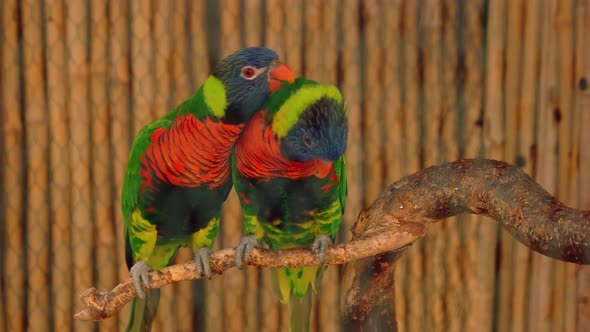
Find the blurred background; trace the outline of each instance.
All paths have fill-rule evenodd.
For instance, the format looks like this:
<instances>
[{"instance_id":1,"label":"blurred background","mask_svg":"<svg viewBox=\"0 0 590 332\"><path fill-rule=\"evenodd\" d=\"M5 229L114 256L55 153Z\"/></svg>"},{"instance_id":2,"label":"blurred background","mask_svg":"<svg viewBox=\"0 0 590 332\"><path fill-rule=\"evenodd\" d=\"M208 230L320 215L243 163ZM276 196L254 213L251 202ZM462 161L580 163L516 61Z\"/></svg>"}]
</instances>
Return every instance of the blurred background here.
<instances>
[{"instance_id":1,"label":"blurred background","mask_svg":"<svg viewBox=\"0 0 590 332\"><path fill-rule=\"evenodd\" d=\"M351 127L347 153L349 198L340 241L350 238L349 229L359 211L370 204L389 183L427 166L466 157L496 158L519 166L554 195L572 207L590 209L590 0L376 0L370 1L236 0L210 1L2 0L0 4L0 185L0 331L115 331L124 327L130 310L128 306L113 318L98 323L74 321L71 316L82 307L77 294L93 285L106 291L129 276L124 262L120 189L131 141L139 129L194 93L220 58L243 46L264 45L275 49L297 75L340 86L349 106ZM590 269L545 258L515 241L492 220L464 215L431 226L428 235L405 254L396 271L396 311L400 331L590 331ZM154 331L286 331L287 310L272 293L268 271L250 268L245 271L232 270L209 281L186 282L164 287ZM341 269L332 267L324 275L312 316L314 331L338 331ZM239 205L233 193L226 205L216 248L235 247L242 233ZM192 255L182 249L176 260L185 263Z\"/></svg>"}]
</instances>

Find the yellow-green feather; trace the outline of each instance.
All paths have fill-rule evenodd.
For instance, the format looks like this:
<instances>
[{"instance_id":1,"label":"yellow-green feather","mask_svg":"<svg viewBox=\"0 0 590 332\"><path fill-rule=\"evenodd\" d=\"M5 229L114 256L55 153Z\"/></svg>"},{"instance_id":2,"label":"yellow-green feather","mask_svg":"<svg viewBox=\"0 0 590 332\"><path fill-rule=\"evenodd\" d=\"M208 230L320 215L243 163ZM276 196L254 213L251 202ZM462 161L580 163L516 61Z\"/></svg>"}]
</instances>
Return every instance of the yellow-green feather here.
<instances>
[{"instance_id":1,"label":"yellow-green feather","mask_svg":"<svg viewBox=\"0 0 590 332\"><path fill-rule=\"evenodd\" d=\"M210 76L206 81L203 86L203 95L206 103L209 107L212 114L219 118L225 117L225 111L228 105L225 88L222 82L214 76Z\"/></svg>"},{"instance_id":2,"label":"yellow-green feather","mask_svg":"<svg viewBox=\"0 0 590 332\"><path fill-rule=\"evenodd\" d=\"M336 87L328 85L310 84L301 87L289 96L280 107L273 117L272 126L273 131L281 138L286 136L289 131L297 122L301 114L313 104L322 98L330 98L335 100L338 102L342 102L342 96L340 92Z\"/></svg>"}]
</instances>

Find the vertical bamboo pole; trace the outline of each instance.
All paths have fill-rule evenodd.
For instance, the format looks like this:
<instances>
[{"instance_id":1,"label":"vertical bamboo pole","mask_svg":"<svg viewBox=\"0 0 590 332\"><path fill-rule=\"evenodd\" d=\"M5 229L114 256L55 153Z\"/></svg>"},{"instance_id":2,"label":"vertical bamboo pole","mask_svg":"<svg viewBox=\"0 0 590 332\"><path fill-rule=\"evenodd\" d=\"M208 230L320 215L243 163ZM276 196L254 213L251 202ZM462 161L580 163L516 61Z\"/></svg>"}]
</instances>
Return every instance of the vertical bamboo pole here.
<instances>
[{"instance_id":1,"label":"vertical bamboo pole","mask_svg":"<svg viewBox=\"0 0 590 332\"><path fill-rule=\"evenodd\" d=\"M506 66L505 101L506 135L505 156L505 160L509 162L518 164L518 127L520 108L519 102L521 82L522 42L523 44L522 36L523 30L522 25L524 4L522 0L507 1L507 25ZM513 237L507 232L501 231L501 255L502 259L499 266L500 294L498 306L498 330L510 330L510 307L509 303L512 290L513 267L512 262L514 254L512 248Z\"/></svg>"},{"instance_id":2,"label":"vertical bamboo pole","mask_svg":"<svg viewBox=\"0 0 590 332\"><path fill-rule=\"evenodd\" d=\"M90 29L90 94L92 158L92 199L94 203L94 213L96 241L96 255L97 285L101 288L110 288L118 282L116 260L113 263L113 258L116 254L116 248L118 244L115 237L114 228L112 217L111 176L109 169L109 163L111 156L111 151L109 141L110 118L108 109L107 90L107 57L108 29L107 6L104 1L95 0L91 2ZM98 327L100 331L116 331L117 320L110 319L100 323Z\"/></svg>"},{"instance_id":3,"label":"vertical bamboo pole","mask_svg":"<svg viewBox=\"0 0 590 332\"><path fill-rule=\"evenodd\" d=\"M76 294L93 284L93 270L94 262L92 252L93 237L91 231L93 227L90 206L90 176L89 172L90 162L89 132L88 85L88 74L86 44L89 32L85 29L87 8L80 2L67 3L66 14L66 46L69 50L68 69L70 94L67 106L70 120L70 151L72 166L72 217L73 221L72 232L77 236L73 236L74 284L74 290ZM74 330L79 331L91 330L93 326L86 322L74 321Z\"/></svg>"},{"instance_id":4,"label":"vertical bamboo pole","mask_svg":"<svg viewBox=\"0 0 590 332\"><path fill-rule=\"evenodd\" d=\"M335 0L326 0L321 2L321 14L320 37L322 44L320 49L321 53L320 60L321 70L323 74L321 82L328 84L337 84L337 74L338 70L337 66L338 54L338 33L337 26L339 22L338 17L339 1Z\"/></svg>"},{"instance_id":5,"label":"vertical bamboo pole","mask_svg":"<svg viewBox=\"0 0 590 332\"><path fill-rule=\"evenodd\" d=\"M382 65L383 67L383 86L385 91L383 94L383 119L385 123L384 136L386 142L383 147L383 151L385 166L384 172L385 186L401 178L403 174L402 164L400 160L403 152L404 139L402 134L403 122L400 104L402 97L400 73L403 66L400 55L400 49L403 0L397 0L395 1L385 1L383 11L383 39L384 53ZM400 320L403 316L397 311L399 315L398 320L398 327L401 331L406 330L400 326ZM400 276L402 269L401 267L396 267L396 276ZM400 279L396 278L399 286Z\"/></svg>"},{"instance_id":6,"label":"vertical bamboo pole","mask_svg":"<svg viewBox=\"0 0 590 332\"><path fill-rule=\"evenodd\" d=\"M572 123L573 107L572 103L573 95L572 86L574 69L573 46L573 35L575 23L573 17L573 1L559 1L557 5L556 30L556 40L558 44L557 68L556 69L559 76L558 89L558 99L559 111L553 115L557 125L559 149L558 158L557 197L570 206L578 206L569 191L570 177L573 171L572 160L574 153L572 141L573 136ZM575 311L572 306L576 303L568 295L571 286L568 277L568 264L562 262L554 261L555 269L552 291L552 299L554 306L552 325L550 331L566 330L567 322L575 320Z\"/></svg>"},{"instance_id":7,"label":"vertical bamboo pole","mask_svg":"<svg viewBox=\"0 0 590 332\"><path fill-rule=\"evenodd\" d=\"M440 70L441 104L440 133L439 137L440 147L440 161L456 160L458 153L458 144L456 135L457 129L457 86L458 82L457 67L458 63L457 54L457 45L455 27L458 23L457 16L457 2L453 0L442 1L441 13L442 27ZM462 323L465 319L465 303L463 295L461 275L457 262L463 257L459 231L461 226L457 218L452 218L443 224L441 257L445 279L443 298L444 304L444 320L443 331L460 331Z\"/></svg>"},{"instance_id":8,"label":"vertical bamboo pole","mask_svg":"<svg viewBox=\"0 0 590 332\"><path fill-rule=\"evenodd\" d=\"M442 25L441 10L441 2L436 0L425 0L421 10L419 26L420 31L421 59L422 59L421 68L423 75L421 83L422 112L420 112L423 122L424 132L422 152L424 156L425 167L439 163L441 159L438 140L441 115L441 97L439 71L441 65L440 54L440 46ZM439 301L436 294L437 290L432 289L435 293L428 296L435 302ZM434 316L443 311L432 307ZM434 239L428 242L438 242L438 239ZM429 235L436 236L434 233L440 233L435 231ZM432 251L428 256L434 256L435 255Z\"/></svg>"},{"instance_id":9,"label":"vertical bamboo pole","mask_svg":"<svg viewBox=\"0 0 590 332\"><path fill-rule=\"evenodd\" d=\"M3 246L4 260L4 271L10 271L6 276L5 284L6 288L5 300L7 317L11 317L7 322L8 331L24 331L25 321L25 312L24 301L26 294L24 279L25 263L22 258L25 249L23 241L24 205L23 199L24 185L24 163L22 151L24 147L24 130L21 115L23 105L20 104L20 97L23 93L20 88L19 61L20 56L18 31L19 25L17 10L17 1L8 0L0 2L2 18L2 49L0 77L2 82L13 82L9 84L2 84L2 101L1 108L8 111L3 114L4 155L3 176L3 185L10 189L10 195L4 195L4 222L6 235L6 242Z\"/></svg>"},{"instance_id":10,"label":"vertical bamboo pole","mask_svg":"<svg viewBox=\"0 0 590 332\"><path fill-rule=\"evenodd\" d=\"M421 10L419 25L421 47L419 56L422 60L420 87L421 108L419 112L422 123L423 133L421 151L424 163L420 166L428 166L441 162L439 139L439 128L441 124L441 97L439 73L440 63L440 44L442 27L440 1L436 0L428 0L423 3ZM444 330L444 312L442 298L445 281L442 256L445 223L439 223L432 226L428 234L428 238L424 243L425 274L426 276L425 291L427 295L425 305L428 309L426 313L427 317L425 328L429 330Z\"/></svg>"},{"instance_id":11,"label":"vertical bamboo pole","mask_svg":"<svg viewBox=\"0 0 590 332\"><path fill-rule=\"evenodd\" d=\"M383 144L382 117L382 87L380 77L382 70L382 56L381 47L383 46L381 25L384 24L380 19L382 9L380 0L371 0L362 2L362 12L364 23L364 36L365 44L364 48L363 79L362 87L358 87L363 91L363 137L362 144L364 153L363 164L365 189L363 206L367 206L373 202L380 193L383 186L383 166L381 154Z\"/></svg>"},{"instance_id":12,"label":"vertical bamboo pole","mask_svg":"<svg viewBox=\"0 0 590 332\"><path fill-rule=\"evenodd\" d=\"M139 54L133 58L133 76L134 88L133 97L135 102L134 109L136 126L136 130L169 112L173 106L172 99L173 92L172 87L173 78L171 76L171 49L174 42L170 27L172 23L171 10L174 2L158 2L152 1L144 3L137 8L137 14L132 15L137 33L133 35L134 40L133 47ZM161 288L160 302L154 326L162 331L169 330L178 330L180 302L185 303L177 295L176 291L177 285ZM178 249L174 262L185 262L184 249ZM144 123L138 123L138 119L143 119Z\"/></svg>"},{"instance_id":13,"label":"vertical bamboo pole","mask_svg":"<svg viewBox=\"0 0 590 332\"><path fill-rule=\"evenodd\" d=\"M581 171L581 151L584 146L580 139L581 135L583 112L580 112L579 100L581 88L580 84L581 80L584 76L584 63L588 61L584 59L584 45L585 31L588 27L585 21L585 2L573 0L571 9L573 32L572 54L573 58L572 64L573 68L570 85L565 86L571 89L573 84L573 91L571 91L571 110L572 114L570 139L571 143L571 151L569 155L569 165L568 192L572 206L580 208L586 208L590 207L589 205L583 206L581 200L582 196ZM577 305L578 290L577 279L579 271L579 267L572 264L567 264L566 267L564 284L566 284L564 295L565 301L563 309L565 314L563 327L563 331L568 332L572 332L577 330L578 322L577 316L578 312ZM586 70L586 75L590 72Z\"/></svg>"},{"instance_id":14,"label":"vertical bamboo pole","mask_svg":"<svg viewBox=\"0 0 590 332\"><path fill-rule=\"evenodd\" d=\"M111 161L113 178L112 197L114 197L113 210L116 238L116 262L118 269L118 280L123 280L130 276L125 262L123 224L123 216L121 210L121 189L129 152L131 139L136 134L131 130L132 126L129 107L130 85L129 46L130 42L128 26L129 12L129 2L121 1L114 5L109 5L109 44L108 67L110 80L109 87L109 105L111 126L110 133L110 139L113 148ZM126 306L117 314L119 330L123 330L128 320L130 306Z\"/></svg>"},{"instance_id":15,"label":"vertical bamboo pole","mask_svg":"<svg viewBox=\"0 0 590 332\"><path fill-rule=\"evenodd\" d=\"M346 240L350 238L350 229L362 207L361 150L361 98L360 54L359 50L360 44L359 28L358 24L359 2L352 0L346 0L341 3L339 20L341 24L341 60L341 68L342 80L340 84L342 94L346 100L349 118L349 132L347 149L345 157L347 165L348 187L348 197L343 222L340 229L341 239ZM341 305L344 297L341 296ZM309 47L306 41L305 46Z\"/></svg>"},{"instance_id":16,"label":"vertical bamboo pole","mask_svg":"<svg viewBox=\"0 0 590 332\"><path fill-rule=\"evenodd\" d=\"M244 291L246 283L244 272L224 275L222 279L224 289L231 289L231 292L222 291L220 287L218 295L222 300L222 304L221 313L222 317L232 317L231 320L223 319L223 330L240 330L244 325L244 312L242 309L244 306ZM221 19L220 48L220 56L224 57L236 51L240 46L240 40L241 36L239 30L241 20L239 11L240 5L238 0L225 0L219 3ZM233 189L223 207L223 218L221 224L220 247L232 247L237 245L243 234L242 220L240 216L240 212L239 201Z\"/></svg>"},{"instance_id":17,"label":"vertical bamboo pole","mask_svg":"<svg viewBox=\"0 0 590 332\"><path fill-rule=\"evenodd\" d=\"M194 323L195 329L201 329L207 331L211 331L217 329L222 325L223 315L222 311L223 299L223 278L214 278L207 281L197 281L193 295L198 301L195 304L195 311L200 308L201 312L195 312L196 316ZM194 42L194 53L192 59L194 60L191 77L194 92L201 85L210 74L209 61L209 49L206 36L207 34L206 18L208 14L205 0L191 2L192 6L190 10L190 28L191 36L190 40ZM220 244L222 229L220 228L214 250L220 249Z\"/></svg>"},{"instance_id":18,"label":"vertical bamboo pole","mask_svg":"<svg viewBox=\"0 0 590 332\"><path fill-rule=\"evenodd\" d=\"M268 320L267 312L270 317L272 311L278 310L278 301L276 301L276 295L271 292L265 292L265 289L270 289L269 284L264 282L262 275L270 272L269 270L256 267L245 269L246 279L244 306L244 325L244 331L258 331L262 330L262 324ZM263 11L262 0L244 1L244 13L242 17L242 46L248 47L261 45L265 30L264 21L260 20L251 20L249 18L258 16ZM292 50L287 50L278 56L288 64L291 69L294 70L290 62ZM297 27L300 27L300 23L287 25L286 34L285 39L289 38L289 33ZM297 17L297 10L290 8L290 3L284 3L285 11ZM260 305L265 302L270 305L269 311ZM267 293L269 297L269 301L262 301L262 299ZM295 48L297 44L293 43L292 48ZM290 16L291 15L287 15L287 20Z\"/></svg>"},{"instance_id":19,"label":"vertical bamboo pole","mask_svg":"<svg viewBox=\"0 0 590 332\"><path fill-rule=\"evenodd\" d=\"M303 20L304 28L303 26L304 33L303 35L305 46L303 50L304 54L302 75L307 78L319 81L323 81L322 76L324 69L321 62L320 55L323 49L322 47L321 32L321 2L318 0L308 0L300 2L304 7Z\"/></svg>"},{"instance_id":20,"label":"vertical bamboo pole","mask_svg":"<svg viewBox=\"0 0 590 332\"><path fill-rule=\"evenodd\" d=\"M461 1L462 13L462 19L465 23L465 30L460 25L457 29L462 41L460 58L464 59L464 81L459 94L463 122L460 133L463 137L462 146L462 157L472 158L481 156L482 140L482 125L481 120L483 105L483 89L485 65L484 60L484 27L479 18L485 5L483 0L473 1ZM466 279L462 291L466 293L466 317L462 328L469 331L482 331L491 330L491 303L483 303L493 290L493 285L489 285L480 279L481 265L490 263L488 259L481 261L480 254L479 240L481 235L480 231L482 223L489 221L473 215L461 216L464 245L464 257L461 261L460 268Z\"/></svg>"},{"instance_id":21,"label":"vertical bamboo pole","mask_svg":"<svg viewBox=\"0 0 590 332\"><path fill-rule=\"evenodd\" d=\"M33 330L43 330L49 325L49 297L47 285L49 280L49 244L48 240L49 226L47 203L48 171L46 162L48 158L47 129L47 113L45 107L44 81L43 77L44 63L42 48L43 42L42 7L33 1L22 2L22 17L25 87L25 115L27 159L27 215L26 226L27 246L26 250L28 283L27 296L27 313L28 327Z\"/></svg>"},{"instance_id":22,"label":"vertical bamboo pole","mask_svg":"<svg viewBox=\"0 0 590 332\"><path fill-rule=\"evenodd\" d=\"M558 97L559 113L554 113L554 121L558 123L559 146L559 175L557 183L557 195L569 205L574 206L577 204L570 193L569 189L572 184L570 177L573 171L570 167L574 157L573 147L574 148L572 132L574 119L573 96L575 66L574 41L575 22L574 13L574 1L557 1L556 34L556 41L558 45L557 49L559 53L556 57L557 65L557 72L559 73L558 92Z\"/></svg>"},{"instance_id":23,"label":"vertical bamboo pole","mask_svg":"<svg viewBox=\"0 0 590 332\"><path fill-rule=\"evenodd\" d=\"M542 2L526 2L526 11L523 49L521 94L519 104L520 111L519 124L519 135L518 160L524 160L523 170L533 177L536 163L535 148L535 97L537 89L536 84L538 80L537 66L538 56L538 36L540 17L539 6ZM520 331L525 329L526 298L528 281L528 265L530 250L513 239L501 244L512 252L512 277L511 288L501 285L500 294L500 306L512 304L506 308L512 309L510 317L500 311L500 319L511 321L510 330Z\"/></svg>"},{"instance_id":24,"label":"vertical bamboo pole","mask_svg":"<svg viewBox=\"0 0 590 332\"><path fill-rule=\"evenodd\" d=\"M344 218L340 231L344 240L349 239L350 235L349 229L356 220L358 214L362 208L361 154L360 137L361 110L360 105L361 101L360 86L361 88L360 73L360 55L358 51L360 44L358 26L358 14L359 6L354 0L349 0L342 3L340 22L342 22L342 50L346 50L341 53L341 68L342 74L341 91L346 100L349 118L349 132L347 149L345 157L346 158L348 182L348 195Z\"/></svg>"},{"instance_id":25,"label":"vertical bamboo pole","mask_svg":"<svg viewBox=\"0 0 590 332\"><path fill-rule=\"evenodd\" d=\"M320 8L320 30L315 32L320 36L323 45L318 49L321 53L319 60L321 69L321 82L325 84L337 84L337 67L338 47L337 42L338 36L337 21L339 1L335 0L321 1ZM326 269L323 274L320 287L317 296L314 294L316 306L314 311L312 311L311 322L319 331L340 331L340 326L339 295L340 283L338 274L340 270L336 267L331 267ZM306 49L306 57L311 49ZM336 242L341 240L337 237Z\"/></svg>"},{"instance_id":26,"label":"vertical bamboo pole","mask_svg":"<svg viewBox=\"0 0 590 332\"><path fill-rule=\"evenodd\" d=\"M189 45L193 45L188 56L189 64L187 70L189 74L190 93L194 93L199 86L204 82L209 73L209 57L207 44L206 15L206 5L204 0L188 1L189 8L187 9L189 17L188 19L189 27ZM217 295L211 287L211 282L200 280L193 283L193 330L204 330L206 321L212 316L209 313L209 308L206 304L207 299Z\"/></svg>"},{"instance_id":27,"label":"vertical bamboo pole","mask_svg":"<svg viewBox=\"0 0 590 332\"><path fill-rule=\"evenodd\" d=\"M556 94L551 92L557 89L555 50L555 35L554 31L555 23L555 13L556 5L555 1L545 1L542 13L542 36L540 60L540 77L537 107L538 111L538 127L536 139L538 143L538 163L536 179L546 190L553 194L556 190L555 176L557 172L556 167L557 163L555 151L557 136L557 129L554 122L555 115L554 113L557 106ZM531 276L529 280L530 293L528 310L528 329L532 331L548 331L551 324L552 316L551 290L547 285L551 285L552 259L537 253L532 253Z\"/></svg>"},{"instance_id":28,"label":"vertical bamboo pole","mask_svg":"<svg viewBox=\"0 0 590 332\"><path fill-rule=\"evenodd\" d=\"M590 90L589 86L590 76L590 34L588 30L590 19L590 0L585 0L583 4L583 28L579 30L582 35L580 39L583 43L583 49L581 52L583 55L583 62L581 70L581 76L576 80L578 83L578 92L576 96L576 105L577 111L581 113L579 145L580 143L580 202L581 200L580 208L586 209L590 209L590 193L588 189L590 185L590 147L587 142L590 142L590 111ZM589 299L590 289L590 267L585 267L579 268L577 276L578 296L582 300L578 300L577 311L577 329L580 330L590 326L590 303Z\"/></svg>"},{"instance_id":29,"label":"vertical bamboo pole","mask_svg":"<svg viewBox=\"0 0 590 332\"><path fill-rule=\"evenodd\" d=\"M402 70L401 74L403 81L402 111L404 122L404 167L403 172L407 174L417 171L420 167L420 126L418 111L419 107L418 52L418 29L419 1L405 1L403 11L404 26L402 37ZM426 314L424 306L425 297L424 290L425 277L423 273L423 259L422 252L423 242L407 250L406 259L407 265L406 272L413 277L408 279L404 295L407 299L408 307L407 327L408 331L421 331L425 329L425 318Z\"/></svg>"},{"instance_id":30,"label":"vertical bamboo pole","mask_svg":"<svg viewBox=\"0 0 590 332\"><path fill-rule=\"evenodd\" d=\"M400 50L402 10L402 1L385 1L382 9L383 35L383 55L382 59L383 87L383 127L384 143L382 147L382 152L384 160L384 185L389 184L402 177L402 164L399 157L403 155L403 121L400 102L402 100L401 81L399 77L401 66ZM395 270L395 289L396 293L395 300L395 314L398 330L407 331L407 312L406 303L403 292L407 278L406 264L398 263Z\"/></svg>"},{"instance_id":31,"label":"vertical bamboo pole","mask_svg":"<svg viewBox=\"0 0 590 332\"><path fill-rule=\"evenodd\" d=\"M157 3L148 0L141 0L137 1L131 1L131 46L132 92L133 132L135 134L146 125L162 114L168 111L166 108L153 108L153 94L154 88L152 74L154 63L155 50L151 34L151 22L157 25L155 22L163 16L168 14L165 10L169 7L165 4L158 6L159 13L152 6ZM158 46L158 55L166 54L168 37L166 35L162 44ZM159 98L168 98L167 94L158 93Z\"/></svg>"},{"instance_id":32,"label":"vertical bamboo pole","mask_svg":"<svg viewBox=\"0 0 590 332\"><path fill-rule=\"evenodd\" d=\"M74 293L71 287L73 281L71 235L71 222L70 218L71 204L70 190L71 182L71 168L67 146L69 141L67 110L66 106L67 96L67 83L62 76L67 69L66 64L64 2L60 0L47 0L46 4L45 17L47 36L46 62L47 66L48 97L50 140L51 195L52 243L53 261L52 270L52 296L54 300L53 313L53 329L71 330L72 326L73 304Z\"/></svg>"},{"instance_id":33,"label":"vertical bamboo pole","mask_svg":"<svg viewBox=\"0 0 590 332\"><path fill-rule=\"evenodd\" d=\"M456 1L446 0L442 3L441 14L442 23L441 64L441 76L440 83L443 88L441 91L441 127L440 131L441 141L440 152L442 161L455 160L458 155L458 146L456 141L457 105L457 95L456 91L458 77L457 72L458 61L457 56L457 37L455 31L458 21L457 17L458 5Z\"/></svg>"},{"instance_id":34,"label":"vertical bamboo pole","mask_svg":"<svg viewBox=\"0 0 590 332\"><path fill-rule=\"evenodd\" d=\"M285 14L284 43L283 51L280 55L288 65L297 78L302 72L302 59L303 41L302 34L304 30L304 27L302 23L303 7L301 4L302 0L286 0L283 5ZM247 1L247 3L252 3L252 1ZM249 15L246 17L250 17L253 15Z\"/></svg>"},{"instance_id":35,"label":"vertical bamboo pole","mask_svg":"<svg viewBox=\"0 0 590 332\"><path fill-rule=\"evenodd\" d=\"M203 83L210 73L209 66L209 52L207 44L206 9L206 0L198 0L194 1L189 1L190 6L189 11L189 31L190 35L189 40L193 45L189 58L189 62L192 68L189 78L191 81L191 91L194 92Z\"/></svg>"},{"instance_id":36,"label":"vertical bamboo pole","mask_svg":"<svg viewBox=\"0 0 590 332\"><path fill-rule=\"evenodd\" d=\"M265 6L267 21L263 23L264 45L273 49L282 57L287 56L293 56L283 51L283 40L282 35L283 31L287 35L292 34L296 26L301 26L300 22L295 25L290 25L284 26L283 19L283 11L286 10L282 8L281 3L274 1L266 1ZM262 324L266 331L274 331L288 328L288 319L289 317L287 305L282 305L277 299L276 293L270 291L262 292L262 302L264 306L264 311L270 313L262 317ZM270 271L266 270L262 270L262 286L269 290L272 282ZM297 4L302 7L302 0ZM292 66L288 61L287 65ZM301 39L301 30L299 36ZM285 57L282 61L286 61Z\"/></svg>"},{"instance_id":37,"label":"vertical bamboo pole","mask_svg":"<svg viewBox=\"0 0 590 332\"><path fill-rule=\"evenodd\" d=\"M189 42L189 37L185 25L187 5L184 1L177 1L172 3L171 8L171 15L170 20L171 28L170 38L172 43L171 48L170 66L171 78L172 101L171 108L189 97L192 93L189 81L189 75L187 69L188 50L187 46Z\"/></svg>"},{"instance_id":38,"label":"vertical bamboo pole","mask_svg":"<svg viewBox=\"0 0 590 332\"><path fill-rule=\"evenodd\" d=\"M505 124L506 128L505 157L506 161L512 163L516 163L517 151L517 142L516 135L518 131L518 119L519 109L518 100L520 89L520 75L522 40L522 30L523 4L522 0L507 1L507 11L506 56L505 101ZM502 252L502 257L507 257L504 252ZM507 240L510 235L505 232Z\"/></svg>"},{"instance_id":39,"label":"vertical bamboo pole","mask_svg":"<svg viewBox=\"0 0 590 332\"><path fill-rule=\"evenodd\" d=\"M322 65L323 53L327 51L324 47L323 41L324 35L322 29L323 21L321 1L315 0L300 1L304 8L302 33L304 39L302 75L307 78L316 80L325 83L324 77L327 72L325 66ZM312 313L310 317L310 326L317 327L320 331L327 322L328 318L326 314L330 311L329 305L321 306L313 306L313 303L320 303L329 302L330 286L325 287L331 280L334 275L333 269L327 268L319 286L320 291L317 295L312 303ZM290 317L288 310L288 306L282 306L282 321L281 330L288 330L288 321Z\"/></svg>"},{"instance_id":40,"label":"vertical bamboo pole","mask_svg":"<svg viewBox=\"0 0 590 332\"><path fill-rule=\"evenodd\" d=\"M135 100L142 100L141 104L145 103L145 109L152 109L152 118L157 119L169 112L173 106L171 97L173 93L171 83L173 79L170 70L172 45L174 42L170 27L172 23L171 10L173 1L161 2L151 1L151 7L140 15L147 15L147 19L150 25L148 34L144 40L150 40L142 46L152 55L142 54L141 64L147 66L145 71L137 71L137 78L144 86L138 86L141 90L141 95L134 95ZM157 316L153 327L163 331L169 330L174 331L178 330L179 319L177 303L182 301L176 298L176 284L161 290ZM180 255L184 250L178 249L175 262L180 262Z\"/></svg>"},{"instance_id":41,"label":"vertical bamboo pole","mask_svg":"<svg viewBox=\"0 0 590 332\"><path fill-rule=\"evenodd\" d=\"M487 158L498 159L503 159L506 138L503 118L504 112L502 103L503 97L502 92L503 80L502 76L504 63L503 56L505 29L504 19L505 15L505 1L500 1L489 2L486 38L484 107L483 122L483 141ZM495 270L495 255L498 224L491 222L482 222L479 227L478 262L477 276L484 291L480 293L478 302L474 303L480 312L480 317L485 319L480 321L481 326L488 328L493 324L490 316L493 299L493 290Z\"/></svg>"},{"instance_id":42,"label":"vertical bamboo pole","mask_svg":"<svg viewBox=\"0 0 590 332\"><path fill-rule=\"evenodd\" d=\"M188 35L185 30L185 16L187 11L186 7L187 3L183 1L173 1L171 5L170 26L171 31L169 35L171 40L170 72L171 74L170 89L171 93L170 98L172 102L170 108L193 95L189 86L189 79L187 61L187 55ZM176 307L176 313L178 324L177 329L180 331L193 331L193 300L192 291L194 283L191 281L174 284L175 292L174 303ZM177 262L183 263L194 259L191 250L181 250L177 258Z\"/></svg>"},{"instance_id":43,"label":"vertical bamboo pole","mask_svg":"<svg viewBox=\"0 0 590 332\"><path fill-rule=\"evenodd\" d=\"M242 37L242 46L245 47L258 46L262 45L262 40L265 28L263 20L252 20L249 18L258 16L264 9L262 0L243 1L243 13L241 25ZM288 3L283 6L288 7Z\"/></svg>"},{"instance_id":44,"label":"vertical bamboo pole","mask_svg":"<svg viewBox=\"0 0 590 332\"><path fill-rule=\"evenodd\" d=\"M267 1L265 9L266 11L266 22L264 22L264 33L265 46L270 48L277 52L280 56L284 54L283 49L284 42L283 41L283 30L285 27L283 20L283 3L276 1ZM238 18L233 18L235 21Z\"/></svg>"}]
</instances>

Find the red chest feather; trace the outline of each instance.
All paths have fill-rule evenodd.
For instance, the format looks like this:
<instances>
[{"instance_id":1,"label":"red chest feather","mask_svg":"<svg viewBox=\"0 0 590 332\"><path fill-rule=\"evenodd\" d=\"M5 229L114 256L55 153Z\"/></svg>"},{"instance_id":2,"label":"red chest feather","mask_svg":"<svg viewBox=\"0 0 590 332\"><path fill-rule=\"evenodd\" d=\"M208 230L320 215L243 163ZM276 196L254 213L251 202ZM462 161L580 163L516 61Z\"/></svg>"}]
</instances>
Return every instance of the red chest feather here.
<instances>
[{"instance_id":1,"label":"red chest feather","mask_svg":"<svg viewBox=\"0 0 590 332\"><path fill-rule=\"evenodd\" d=\"M265 126L265 112L258 112L252 119L236 144L235 152L237 167L240 173L245 177L250 178L268 180L278 177L283 177L293 180L297 180L309 177L314 175L318 177L323 178L334 172L334 168L332 164L326 164L318 160L313 160L306 162L302 162L290 161L283 156L280 150L280 141L274 134L269 126Z\"/></svg>"},{"instance_id":2,"label":"red chest feather","mask_svg":"<svg viewBox=\"0 0 590 332\"><path fill-rule=\"evenodd\" d=\"M144 178L142 184L151 186L150 173L163 182L173 185L187 187L196 187L204 184L214 188L229 181L231 169L230 164L230 155L232 147L242 130L243 125L229 125L214 121L208 118L202 121L197 120L192 114L177 119L168 129L161 128L154 131L151 138L152 142L143 155L142 160L144 168L141 173Z\"/></svg>"}]
</instances>

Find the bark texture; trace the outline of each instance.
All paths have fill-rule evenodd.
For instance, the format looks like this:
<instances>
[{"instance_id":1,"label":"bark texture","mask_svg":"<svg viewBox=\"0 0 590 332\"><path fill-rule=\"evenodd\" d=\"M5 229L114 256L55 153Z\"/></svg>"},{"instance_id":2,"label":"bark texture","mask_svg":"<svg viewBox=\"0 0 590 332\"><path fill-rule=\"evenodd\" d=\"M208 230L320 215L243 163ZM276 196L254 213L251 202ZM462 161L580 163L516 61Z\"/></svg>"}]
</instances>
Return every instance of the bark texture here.
<instances>
[{"instance_id":1,"label":"bark texture","mask_svg":"<svg viewBox=\"0 0 590 332\"><path fill-rule=\"evenodd\" d=\"M480 159L465 159L425 169L395 182L377 198L370 207L362 211L352 229L353 240L330 248L326 256L326 264L341 264L354 262L346 266L344 281L345 289L341 307L343 327L348 330L363 331L395 330L393 269L397 260L405 248L424 235L428 223L436 222L461 213L471 213L489 216L499 222L515 238L537 252L556 259L579 264L590 264L590 211L583 211L570 208L558 201L517 167L499 161ZM100 320L110 317L135 296L135 290L129 278L110 291L101 292L91 287L79 296L87 307L74 316L81 320ZM279 251L257 248L252 253L250 265L277 268L319 265L319 259L312 250L301 248ZM150 273L151 288L158 288L170 283L200 278L192 261ZM211 266L213 274L220 274L234 266L235 249L223 249L211 255Z\"/></svg>"}]
</instances>

